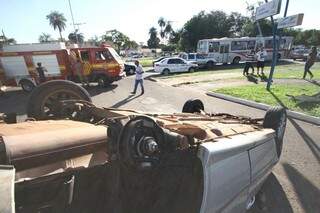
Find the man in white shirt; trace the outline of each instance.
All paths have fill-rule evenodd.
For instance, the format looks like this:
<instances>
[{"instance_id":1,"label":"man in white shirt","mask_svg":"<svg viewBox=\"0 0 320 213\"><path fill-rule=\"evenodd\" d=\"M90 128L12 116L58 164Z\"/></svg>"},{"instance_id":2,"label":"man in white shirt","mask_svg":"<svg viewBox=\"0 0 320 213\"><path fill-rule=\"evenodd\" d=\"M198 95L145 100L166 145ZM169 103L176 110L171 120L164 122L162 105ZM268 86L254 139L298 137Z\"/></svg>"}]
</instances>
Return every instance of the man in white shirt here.
<instances>
[{"instance_id":1,"label":"man in white shirt","mask_svg":"<svg viewBox=\"0 0 320 213\"><path fill-rule=\"evenodd\" d=\"M267 53L262 46L259 51L256 53L257 59L257 73L259 76L260 67L261 69L261 74L264 75L264 66L265 58L267 57Z\"/></svg>"},{"instance_id":2,"label":"man in white shirt","mask_svg":"<svg viewBox=\"0 0 320 213\"><path fill-rule=\"evenodd\" d=\"M138 86L140 83L141 89L141 95L145 94L144 93L143 78L143 74L144 72L142 66L140 65L138 59L136 62L135 60L136 69L136 73L135 80L134 91L130 93L133 94L135 94Z\"/></svg>"}]
</instances>

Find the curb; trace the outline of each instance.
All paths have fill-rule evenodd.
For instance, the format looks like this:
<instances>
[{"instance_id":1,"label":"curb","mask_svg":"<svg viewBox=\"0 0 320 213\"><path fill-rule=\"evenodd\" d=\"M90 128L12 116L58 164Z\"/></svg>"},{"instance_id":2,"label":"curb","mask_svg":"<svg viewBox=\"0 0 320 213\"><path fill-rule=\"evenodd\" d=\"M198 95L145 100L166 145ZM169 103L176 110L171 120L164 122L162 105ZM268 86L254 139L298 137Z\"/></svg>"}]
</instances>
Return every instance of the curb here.
<instances>
[{"instance_id":1,"label":"curb","mask_svg":"<svg viewBox=\"0 0 320 213\"><path fill-rule=\"evenodd\" d=\"M212 92L207 92L206 95L213 97L240 104L258 109L266 111L271 107L270 105L259 103L253 101L249 101L244 99L232 97L233 96L225 95L221 94ZM320 126L320 119L317 117L304 114L299 112L288 110L287 111L288 117L289 117L302 121L315 125Z\"/></svg>"}]
</instances>

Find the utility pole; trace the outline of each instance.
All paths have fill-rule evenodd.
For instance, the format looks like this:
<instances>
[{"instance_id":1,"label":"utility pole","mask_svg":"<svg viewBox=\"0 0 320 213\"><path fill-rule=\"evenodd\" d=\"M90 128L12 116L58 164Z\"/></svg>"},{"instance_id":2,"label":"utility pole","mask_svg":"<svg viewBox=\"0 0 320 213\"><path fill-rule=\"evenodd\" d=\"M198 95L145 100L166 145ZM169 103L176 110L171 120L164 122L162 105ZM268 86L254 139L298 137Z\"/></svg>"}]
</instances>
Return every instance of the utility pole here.
<instances>
[{"instance_id":1,"label":"utility pole","mask_svg":"<svg viewBox=\"0 0 320 213\"><path fill-rule=\"evenodd\" d=\"M76 26L74 20L73 11L72 13L72 8L70 0L68 0L69 6L70 11L73 25L74 29L74 31L76 38L76 42L78 45L78 39Z\"/></svg>"}]
</instances>

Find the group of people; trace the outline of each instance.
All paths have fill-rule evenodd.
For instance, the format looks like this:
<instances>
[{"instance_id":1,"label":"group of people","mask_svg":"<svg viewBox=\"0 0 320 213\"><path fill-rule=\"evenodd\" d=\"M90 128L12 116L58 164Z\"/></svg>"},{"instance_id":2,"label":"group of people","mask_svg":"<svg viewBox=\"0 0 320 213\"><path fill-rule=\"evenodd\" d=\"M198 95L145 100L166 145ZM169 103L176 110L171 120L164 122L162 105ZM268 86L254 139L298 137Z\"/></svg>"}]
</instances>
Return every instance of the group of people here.
<instances>
[{"instance_id":1,"label":"group of people","mask_svg":"<svg viewBox=\"0 0 320 213\"><path fill-rule=\"evenodd\" d=\"M252 51L246 56L250 59L245 62L245 66L242 74L246 76L249 75L249 70L251 67L251 74L254 74L254 69L253 62L257 61L257 75L260 75L259 71L260 71L261 68L261 74L263 76L264 76L264 71L265 61L267 56L267 52L265 51L263 47L259 48L256 54L254 50L250 50ZM308 73L310 75L310 79L314 78L313 77L313 73L309 70L314 64L317 58L317 47L313 46L307 58L304 69L303 79L305 79Z\"/></svg>"},{"instance_id":2,"label":"group of people","mask_svg":"<svg viewBox=\"0 0 320 213\"><path fill-rule=\"evenodd\" d=\"M265 62L267 55L266 49L265 51L263 47L260 47L256 53L255 52L254 50L250 50L252 51L246 56L250 59L245 62L245 66L243 71L243 75L249 75L249 70L251 67L251 74L254 74L254 69L253 62L257 61L257 75L261 75L259 74L261 68L261 73L262 77L264 74L264 70Z\"/></svg>"}]
</instances>

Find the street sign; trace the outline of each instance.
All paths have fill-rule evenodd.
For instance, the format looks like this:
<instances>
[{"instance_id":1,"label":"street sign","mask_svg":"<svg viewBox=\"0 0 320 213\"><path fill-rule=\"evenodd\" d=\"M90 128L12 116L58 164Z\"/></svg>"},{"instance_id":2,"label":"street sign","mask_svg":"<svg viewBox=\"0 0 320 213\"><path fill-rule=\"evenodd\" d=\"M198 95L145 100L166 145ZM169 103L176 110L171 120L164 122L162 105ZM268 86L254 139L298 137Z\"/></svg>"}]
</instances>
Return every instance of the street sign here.
<instances>
[{"instance_id":1,"label":"street sign","mask_svg":"<svg viewBox=\"0 0 320 213\"><path fill-rule=\"evenodd\" d=\"M262 19L275 15L280 13L281 5L281 0L274 0L269 2L268 2L260 6L256 9L255 19L256 21Z\"/></svg>"},{"instance_id":2,"label":"street sign","mask_svg":"<svg viewBox=\"0 0 320 213\"><path fill-rule=\"evenodd\" d=\"M278 25L277 28L279 29L291 27L297 26L302 24L303 19L304 15L305 14L302 13L298 14L282 18L281 17L278 21Z\"/></svg>"}]
</instances>

